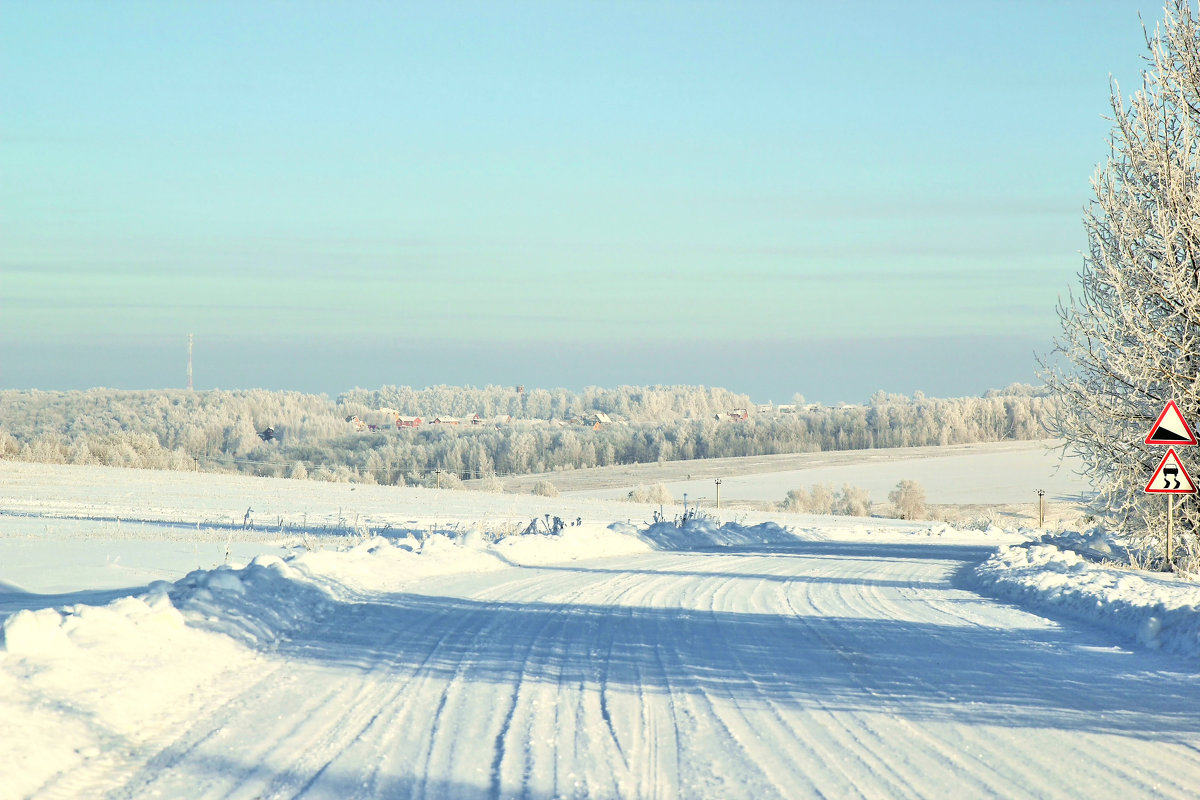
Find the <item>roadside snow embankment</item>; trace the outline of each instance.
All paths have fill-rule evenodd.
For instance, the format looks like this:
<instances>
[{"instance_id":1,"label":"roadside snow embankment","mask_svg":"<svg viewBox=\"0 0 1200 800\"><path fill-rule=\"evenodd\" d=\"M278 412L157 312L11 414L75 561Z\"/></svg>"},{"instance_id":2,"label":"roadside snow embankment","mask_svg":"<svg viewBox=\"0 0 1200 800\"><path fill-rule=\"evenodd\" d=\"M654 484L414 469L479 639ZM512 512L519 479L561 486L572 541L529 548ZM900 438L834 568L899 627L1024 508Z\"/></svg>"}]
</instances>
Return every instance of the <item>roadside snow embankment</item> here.
<instances>
[{"instance_id":1,"label":"roadside snow embankment","mask_svg":"<svg viewBox=\"0 0 1200 800\"><path fill-rule=\"evenodd\" d=\"M60 773L91 763L99 769L147 749L153 752L157 739L185 726L212 696L240 683L222 678L230 673L239 674L260 661L257 653L232 638L193 626L196 615L176 607L190 605L186 600L173 601L164 583L144 595L120 598L104 606L73 605L58 609L21 610L5 619L0 640L0 715L9 729L21 735L0 737L0 798L29 796ZM230 591L233 575L226 571L195 597L210 607Z\"/></svg>"},{"instance_id":2,"label":"roadside snow embankment","mask_svg":"<svg viewBox=\"0 0 1200 800\"><path fill-rule=\"evenodd\" d=\"M511 563L523 566L531 566L583 559L629 555L653 551L649 543L640 537L635 526L624 523L615 523L608 526L593 524L566 527L558 535L526 535L507 537L492 545L493 551Z\"/></svg>"},{"instance_id":3,"label":"roadside snow embankment","mask_svg":"<svg viewBox=\"0 0 1200 800\"><path fill-rule=\"evenodd\" d=\"M745 527L697 521L680 530L669 524L645 532L626 524L569 526L557 535L518 535L490 543L478 529L456 539L435 535L420 540L372 538L348 549L304 552L285 559L264 554L245 566L193 571L174 583L158 581L138 596L121 597L104 606L76 605L20 611L0 620L0 718L23 735L0 739L0 800L35 794L69 772L84 769L97 776L151 755L191 719L227 701L232 694L268 677L279 667L270 654L276 643L360 594L403 591L415 582L446 575L491 571L648 552L656 547L752 544L795 539L777 524Z\"/></svg>"},{"instance_id":4,"label":"roadside snow embankment","mask_svg":"<svg viewBox=\"0 0 1200 800\"><path fill-rule=\"evenodd\" d=\"M1061 549L1053 544L1035 543L1004 547L974 570L976 587L990 594L1035 608L1104 626L1146 646L1188 656L1200 656L1200 587L1171 576L1132 571L1091 562L1072 550Z\"/></svg>"},{"instance_id":5,"label":"roadside snow embankment","mask_svg":"<svg viewBox=\"0 0 1200 800\"><path fill-rule=\"evenodd\" d=\"M69 771L86 767L101 774L123 760L152 752L197 714L272 673L276 666L269 655L275 643L326 614L353 593L398 591L412 582L442 576L651 551L650 545L631 530L586 525L569 527L559 535L510 537L490 544L478 530L456 540L443 536L395 541L376 537L349 549L305 552L286 559L262 555L246 566L194 571L176 582L155 582L142 595L122 597L104 606L77 604L57 608L25 609L0 619L0 718L21 736L0 738L0 800L32 795Z\"/></svg>"},{"instance_id":6,"label":"roadside snow embankment","mask_svg":"<svg viewBox=\"0 0 1200 800\"><path fill-rule=\"evenodd\" d=\"M719 524L713 520L705 518L688 519L681 528L670 522L662 522L652 525L641 535L656 548L671 550L691 550L703 548L757 545L776 543L795 543L798 539L796 535L787 529L773 522L766 522L751 526L743 526L736 523Z\"/></svg>"}]
</instances>

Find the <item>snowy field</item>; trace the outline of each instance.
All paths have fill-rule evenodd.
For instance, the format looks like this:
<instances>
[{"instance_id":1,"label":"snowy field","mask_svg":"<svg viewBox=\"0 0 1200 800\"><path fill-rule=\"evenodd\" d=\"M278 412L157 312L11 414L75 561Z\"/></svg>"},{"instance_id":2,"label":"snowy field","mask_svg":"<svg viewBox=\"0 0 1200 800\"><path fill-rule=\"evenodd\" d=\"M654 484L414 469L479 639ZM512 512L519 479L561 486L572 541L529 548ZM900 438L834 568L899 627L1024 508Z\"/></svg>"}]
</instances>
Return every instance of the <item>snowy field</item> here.
<instances>
[{"instance_id":1,"label":"snowy field","mask_svg":"<svg viewBox=\"0 0 1200 800\"><path fill-rule=\"evenodd\" d=\"M555 498L0 462L0 718L0 798L121 797L496 798L519 797L1193 797L1200 783L1199 590L1189 581L1097 563L1097 555L1121 556L1096 535L1011 529L957 530L944 524L738 511L684 528L649 522L653 508L581 495ZM558 536L518 534L536 516L574 521ZM987 481L988 464L961 457L955 467L963 484Z\"/></svg>"},{"instance_id":2,"label":"snowy field","mask_svg":"<svg viewBox=\"0 0 1200 800\"><path fill-rule=\"evenodd\" d=\"M894 448L703 461L580 470L577 475L548 475L573 496L618 499L639 483L663 483L673 496L700 500L705 506L716 502L714 478L721 477L721 500L735 505L740 501L779 502L793 489L828 483L836 489L846 484L866 489L874 503L887 503L888 495L901 480L916 480L924 486L929 504L1007 505L1036 502L1036 490L1044 490L1049 501L1077 501L1091 490L1081 473L1081 463L1073 457L1063 458L1057 443L1049 440L988 443L945 447ZM577 488L588 482L611 484L598 488ZM617 480L606 479L605 470Z\"/></svg>"}]
</instances>

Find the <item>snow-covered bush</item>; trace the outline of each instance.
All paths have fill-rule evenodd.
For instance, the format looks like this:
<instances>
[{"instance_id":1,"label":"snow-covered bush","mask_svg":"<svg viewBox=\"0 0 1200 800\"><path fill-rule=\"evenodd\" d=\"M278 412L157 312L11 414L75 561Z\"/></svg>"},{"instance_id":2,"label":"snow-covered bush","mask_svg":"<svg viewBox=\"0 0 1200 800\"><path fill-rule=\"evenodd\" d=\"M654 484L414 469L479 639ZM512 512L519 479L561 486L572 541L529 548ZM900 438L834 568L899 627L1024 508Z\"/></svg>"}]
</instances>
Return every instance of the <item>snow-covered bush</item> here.
<instances>
[{"instance_id":1,"label":"snow-covered bush","mask_svg":"<svg viewBox=\"0 0 1200 800\"><path fill-rule=\"evenodd\" d=\"M853 516L870 516L871 504L869 493L863 488L844 484L842 488L838 493L833 506L833 514Z\"/></svg>"},{"instance_id":2,"label":"snow-covered bush","mask_svg":"<svg viewBox=\"0 0 1200 800\"><path fill-rule=\"evenodd\" d=\"M0 459L9 459L14 458L19 455L21 450L20 444L9 432L0 430Z\"/></svg>"},{"instance_id":3,"label":"snow-covered bush","mask_svg":"<svg viewBox=\"0 0 1200 800\"><path fill-rule=\"evenodd\" d=\"M559 492L556 486L550 480L539 480L532 487L531 492L536 495L548 497L555 497L559 496Z\"/></svg>"},{"instance_id":4,"label":"snow-covered bush","mask_svg":"<svg viewBox=\"0 0 1200 800\"><path fill-rule=\"evenodd\" d=\"M781 509L795 513L832 514L835 496L832 486L828 484L813 484L808 491L802 488L790 490L781 505Z\"/></svg>"},{"instance_id":5,"label":"snow-covered bush","mask_svg":"<svg viewBox=\"0 0 1200 800\"><path fill-rule=\"evenodd\" d=\"M428 485L444 489L462 489L464 484L461 478L453 472L441 471L440 476L436 475L430 478Z\"/></svg>"},{"instance_id":6,"label":"snow-covered bush","mask_svg":"<svg viewBox=\"0 0 1200 800\"><path fill-rule=\"evenodd\" d=\"M493 473L486 476L480 481L479 486L482 491L496 493L502 493L504 490L504 485L498 476Z\"/></svg>"},{"instance_id":7,"label":"snow-covered bush","mask_svg":"<svg viewBox=\"0 0 1200 800\"><path fill-rule=\"evenodd\" d=\"M926 503L925 490L918 481L905 479L900 481L895 489L889 493L888 498L895 508L897 518L911 520L924 518L926 514Z\"/></svg>"},{"instance_id":8,"label":"snow-covered bush","mask_svg":"<svg viewBox=\"0 0 1200 800\"><path fill-rule=\"evenodd\" d=\"M673 504L675 499L663 483L658 483L651 486L640 485L628 493L627 498L631 502L642 503Z\"/></svg>"},{"instance_id":9,"label":"snow-covered bush","mask_svg":"<svg viewBox=\"0 0 1200 800\"><path fill-rule=\"evenodd\" d=\"M830 484L813 484L807 491L802 488L790 490L779 509L796 513L805 513L825 515L833 514L837 515L866 516L870 514L871 503L868 490L846 484L836 494Z\"/></svg>"}]
</instances>

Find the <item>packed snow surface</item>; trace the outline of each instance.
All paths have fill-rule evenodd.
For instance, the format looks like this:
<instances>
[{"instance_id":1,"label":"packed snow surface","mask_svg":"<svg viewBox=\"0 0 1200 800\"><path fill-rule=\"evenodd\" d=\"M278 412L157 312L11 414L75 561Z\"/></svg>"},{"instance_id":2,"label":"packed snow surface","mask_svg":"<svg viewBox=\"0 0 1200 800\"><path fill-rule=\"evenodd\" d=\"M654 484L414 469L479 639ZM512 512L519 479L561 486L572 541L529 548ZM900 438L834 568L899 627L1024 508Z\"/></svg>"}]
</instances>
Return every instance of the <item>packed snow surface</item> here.
<instances>
[{"instance_id":1,"label":"packed snow surface","mask_svg":"<svg viewBox=\"0 0 1200 800\"><path fill-rule=\"evenodd\" d=\"M649 507L562 498L533 498L85 468L40 468L0 463L0 719L0 798L117 797L500 798L505 797L1193 797L1200 782L1200 707L1195 584L1098 564L1084 557L1108 547L1102 540L1043 538L1027 530L958 531L942 524L770 514L653 524ZM94 558L107 547L138 569L115 573ZM557 535L520 532L554 515L568 523ZM141 547L169 543L158 569Z\"/></svg>"}]
</instances>

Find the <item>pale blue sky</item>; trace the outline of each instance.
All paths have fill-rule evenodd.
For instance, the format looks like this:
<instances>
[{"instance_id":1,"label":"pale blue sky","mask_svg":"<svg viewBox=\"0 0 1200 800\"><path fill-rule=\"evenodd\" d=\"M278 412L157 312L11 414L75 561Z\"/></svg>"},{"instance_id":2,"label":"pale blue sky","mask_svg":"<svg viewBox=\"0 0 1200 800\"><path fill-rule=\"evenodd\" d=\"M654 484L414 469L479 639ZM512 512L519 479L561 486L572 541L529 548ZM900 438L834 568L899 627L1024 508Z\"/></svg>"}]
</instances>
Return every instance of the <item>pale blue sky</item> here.
<instances>
[{"instance_id":1,"label":"pale blue sky","mask_svg":"<svg viewBox=\"0 0 1200 800\"><path fill-rule=\"evenodd\" d=\"M515 383L548 387L648 383L711 383L781 403L797 391L812 399L861 401L876 389L957 396L1034 378L1033 351L1045 351L1057 329L1054 303L1073 287L1085 241L1081 220L1095 166L1106 155L1108 76L1136 89L1144 47L1138 12L1151 24L1162 15L1157 3L1032 1L830 2L110 3L9 2L0 15L0 388L151 388L186 385L186 334L195 334L195 386L337 392L356 386Z\"/></svg>"}]
</instances>

